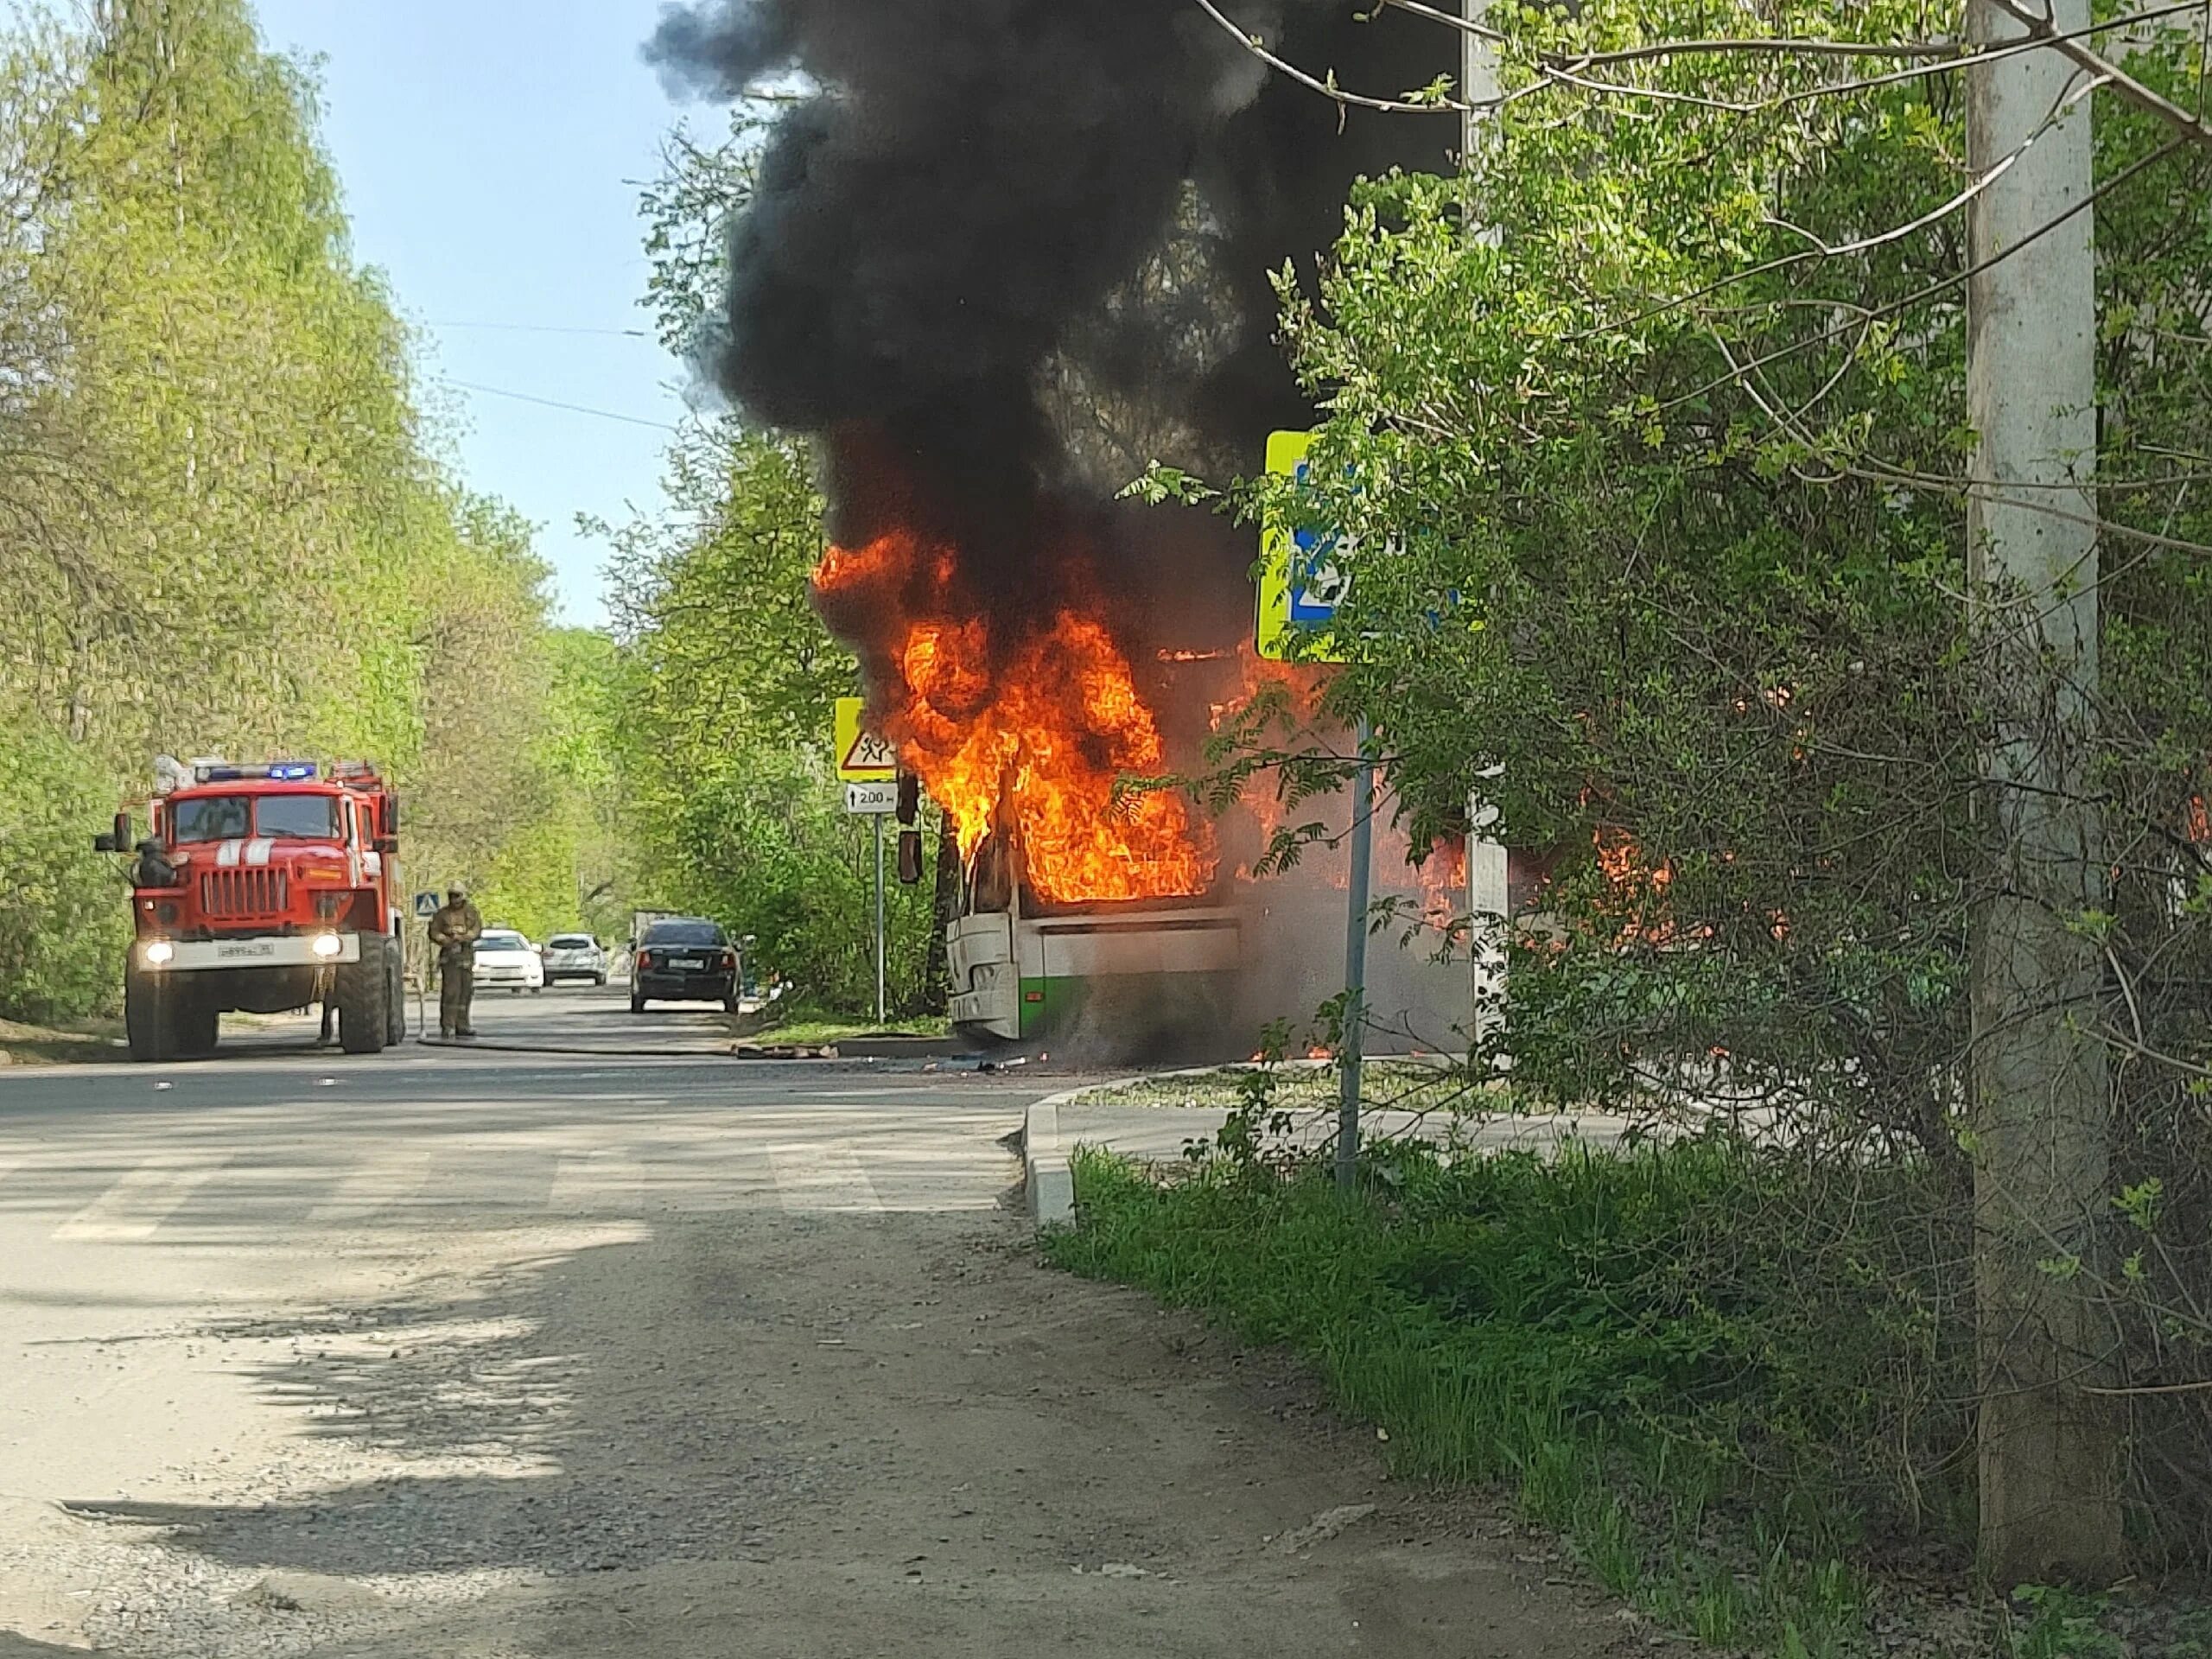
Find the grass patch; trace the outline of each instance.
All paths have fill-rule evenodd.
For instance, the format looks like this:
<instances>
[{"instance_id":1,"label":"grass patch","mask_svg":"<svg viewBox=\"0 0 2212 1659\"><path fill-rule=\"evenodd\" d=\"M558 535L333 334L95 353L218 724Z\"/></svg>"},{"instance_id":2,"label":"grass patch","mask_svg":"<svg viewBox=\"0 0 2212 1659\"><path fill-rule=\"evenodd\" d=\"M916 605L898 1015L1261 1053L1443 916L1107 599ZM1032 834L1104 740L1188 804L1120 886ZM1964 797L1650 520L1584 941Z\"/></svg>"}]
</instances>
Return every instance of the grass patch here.
<instances>
[{"instance_id":1,"label":"grass patch","mask_svg":"<svg viewBox=\"0 0 2212 1659\"><path fill-rule=\"evenodd\" d=\"M44 1065L114 1062L125 1057L125 1051L116 1045L123 1032L118 1020L89 1020L57 1027L29 1025L0 1019L0 1065Z\"/></svg>"},{"instance_id":2,"label":"grass patch","mask_svg":"<svg viewBox=\"0 0 2212 1659\"><path fill-rule=\"evenodd\" d=\"M812 1011L803 1011L797 1016L759 1032L756 1040L805 1046L829 1046L845 1039L877 1035L900 1035L923 1037L947 1037L950 1032L950 1020L940 1016L893 1020L880 1024L872 1020L852 1019Z\"/></svg>"},{"instance_id":3,"label":"grass patch","mask_svg":"<svg viewBox=\"0 0 2212 1659\"><path fill-rule=\"evenodd\" d=\"M1947 1292L1921 1265L1928 1243L1885 1230L1885 1214L1929 1215L1924 1193L1883 1191L1918 1175L1857 1168L1813 1175L1785 1157L1736 1142L1701 1140L1628 1152L1443 1160L1417 1147L1380 1148L1363 1199L1342 1202L1318 1167L1217 1159L1166 1180L1108 1155L1078 1154L1075 1174L1082 1227L1046 1239L1048 1259L1077 1273L1127 1281L1215 1315L1250 1341L1286 1344L1312 1360L1340 1408L1386 1430L1395 1472L1440 1481L1506 1484L1529 1516L1570 1538L1599 1582L1672 1625L1716 1645L1809 1658L1862 1651L1872 1586L1863 1566L1898 1547L1962 1563L1967 1441L1970 1357L1945 1348L1932 1303Z\"/></svg>"},{"instance_id":4,"label":"grass patch","mask_svg":"<svg viewBox=\"0 0 2212 1659\"><path fill-rule=\"evenodd\" d=\"M1455 1114L1513 1111L1512 1091L1493 1083L1472 1083L1463 1069L1439 1061L1370 1058L1363 1066L1363 1102L1367 1108ZM1086 1092L1080 1104L1225 1109L1236 1108L1249 1094L1254 1066L1224 1066L1211 1070L1146 1077ZM1338 1109L1340 1072L1333 1064L1292 1060L1267 1067L1270 1107L1295 1116L1332 1114Z\"/></svg>"}]
</instances>

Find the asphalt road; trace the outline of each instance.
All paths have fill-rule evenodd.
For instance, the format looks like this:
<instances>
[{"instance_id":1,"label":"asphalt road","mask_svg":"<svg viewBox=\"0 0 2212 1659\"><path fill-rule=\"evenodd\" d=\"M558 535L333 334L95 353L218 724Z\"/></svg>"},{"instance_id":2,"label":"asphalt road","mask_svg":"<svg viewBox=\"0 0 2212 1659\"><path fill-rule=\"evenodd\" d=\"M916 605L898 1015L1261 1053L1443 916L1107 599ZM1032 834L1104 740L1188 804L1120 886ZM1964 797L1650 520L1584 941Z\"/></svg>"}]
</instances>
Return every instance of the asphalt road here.
<instances>
[{"instance_id":1,"label":"asphalt road","mask_svg":"<svg viewBox=\"0 0 2212 1659\"><path fill-rule=\"evenodd\" d=\"M634 1050L658 1054L724 1052L730 1043L730 1020L719 1006L712 1003L654 1003L639 1014L630 1012L626 982L596 988L572 982L538 992L480 989L473 1005L479 1037L488 1043ZM435 989L422 997L410 996L408 1012L411 1033L435 1035L439 1011ZM240 1039L257 1045L297 1041L298 1033L285 1032Z\"/></svg>"},{"instance_id":2,"label":"asphalt road","mask_svg":"<svg viewBox=\"0 0 2212 1659\"><path fill-rule=\"evenodd\" d=\"M156 1659L774 1656L1319 1653L1596 1655L1619 1634L1599 1609L1529 1580L1547 1570L1485 1516L1433 1510L1382 1481L1372 1435L1327 1427L1302 1379L1223 1348L1141 1298L1039 1269L1013 1202L1019 1163L1003 1144L1029 1100L1071 1079L862 1063L759 1063L685 1054L722 1029L705 1010L632 1014L619 988L484 1001L486 1039L661 1044L661 1057L599 1058L407 1046L370 1059L318 1051L311 1023L256 1027L208 1064L0 1072L0 1657L90 1649ZM1358 1510L1297 1551L1280 1544L1326 1516Z\"/></svg>"}]
</instances>

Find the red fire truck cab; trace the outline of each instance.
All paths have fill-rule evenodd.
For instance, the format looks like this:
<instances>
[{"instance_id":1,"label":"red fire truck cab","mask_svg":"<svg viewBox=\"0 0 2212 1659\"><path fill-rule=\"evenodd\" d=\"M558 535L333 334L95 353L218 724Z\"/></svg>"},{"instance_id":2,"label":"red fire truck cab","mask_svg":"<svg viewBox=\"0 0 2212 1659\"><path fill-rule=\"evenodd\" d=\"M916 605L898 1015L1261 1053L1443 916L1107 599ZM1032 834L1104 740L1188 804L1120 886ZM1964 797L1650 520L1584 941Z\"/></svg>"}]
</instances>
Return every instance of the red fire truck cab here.
<instances>
[{"instance_id":1,"label":"red fire truck cab","mask_svg":"<svg viewBox=\"0 0 2212 1659\"><path fill-rule=\"evenodd\" d=\"M405 1037L397 798L372 767L353 763L325 772L307 761L249 766L205 760L188 769L164 762L148 837L134 843L128 814L94 843L99 852L136 853L130 868L136 935L125 964L126 1023L132 1058L145 1061L205 1057L216 1048L219 1015L230 1010L275 1014L320 1003L334 1011L344 1050L371 1054Z\"/></svg>"}]
</instances>

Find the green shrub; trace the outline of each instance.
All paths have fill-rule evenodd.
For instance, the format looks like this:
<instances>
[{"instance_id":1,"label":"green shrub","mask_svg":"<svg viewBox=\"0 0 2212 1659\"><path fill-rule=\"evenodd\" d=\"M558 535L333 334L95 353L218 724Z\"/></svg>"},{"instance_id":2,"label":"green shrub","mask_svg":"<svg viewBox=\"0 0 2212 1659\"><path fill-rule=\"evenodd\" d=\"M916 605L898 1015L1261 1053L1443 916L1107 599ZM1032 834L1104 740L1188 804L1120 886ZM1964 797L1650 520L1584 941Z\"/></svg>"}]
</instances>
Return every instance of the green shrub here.
<instances>
[{"instance_id":1,"label":"green shrub","mask_svg":"<svg viewBox=\"0 0 2212 1659\"><path fill-rule=\"evenodd\" d=\"M113 814L117 802L113 785L102 767L32 714L0 708L0 1016L35 1022L76 1018L112 1007L119 992L121 960L128 933L128 899L111 861L93 855L90 842Z\"/></svg>"}]
</instances>

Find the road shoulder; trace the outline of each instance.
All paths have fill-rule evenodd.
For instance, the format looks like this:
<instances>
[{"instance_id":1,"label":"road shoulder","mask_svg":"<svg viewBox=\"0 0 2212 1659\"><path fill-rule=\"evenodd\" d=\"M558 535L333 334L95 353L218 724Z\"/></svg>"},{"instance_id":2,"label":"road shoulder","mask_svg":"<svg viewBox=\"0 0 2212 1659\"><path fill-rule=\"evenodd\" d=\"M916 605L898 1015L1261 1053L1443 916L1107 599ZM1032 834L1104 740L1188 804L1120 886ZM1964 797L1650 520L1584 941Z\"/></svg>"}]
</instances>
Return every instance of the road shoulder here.
<instances>
[{"instance_id":1,"label":"road shoulder","mask_svg":"<svg viewBox=\"0 0 2212 1659\"><path fill-rule=\"evenodd\" d=\"M927 1655L1357 1653L1586 1658L1626 1650L1628 1628L1603 1600L1569 1586L1546 1551L1484 1502L1437 1496L1389 1480L1371 1437L1323 1411L1310 1380L1276 1355L1250 1352L1145 1297L1044 1269L1013 1215L853 1217L740 1211L684 1218L578 1250L516 1251L477 1281L431 1280L417 1305L329 1309L254 1332L297 1356L270 1369L262 1383L346 1450L345 1484L293 1481L280 1466L204 1505L121 1517L164 1557L164 1585L142 1579L128 1650L150 1656L467 1656Z\"/></svg>"}]
</instances>

